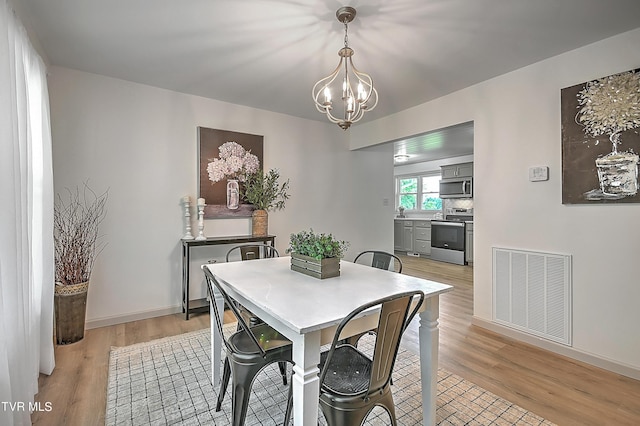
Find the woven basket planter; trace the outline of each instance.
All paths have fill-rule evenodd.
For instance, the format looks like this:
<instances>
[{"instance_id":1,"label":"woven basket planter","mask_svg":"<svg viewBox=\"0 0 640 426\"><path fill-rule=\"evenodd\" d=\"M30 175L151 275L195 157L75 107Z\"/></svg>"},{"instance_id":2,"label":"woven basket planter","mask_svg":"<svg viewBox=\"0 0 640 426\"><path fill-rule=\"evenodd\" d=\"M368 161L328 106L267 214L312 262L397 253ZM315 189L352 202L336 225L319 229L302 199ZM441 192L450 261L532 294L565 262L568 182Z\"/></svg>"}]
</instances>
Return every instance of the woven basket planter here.
<instances>
[{"instance_id":1,"label":"woven basket planter","mask_svg":"<svg viewBox=\"0 0 640 426\"><path fill-rule=\"evenodd\" d=\"M57 344L62 345L71 344L83 339L84 335L85 324L86 304L89 282L72 285L55 285L54 295L55 315L55 324L56 340Z\"/></svg>"},{"instance_id":2,"label":"woven basket planter","mask_svg":"<svg viewBox=\"0 0 640 426\"><path fill-rule=\"evenodd\" d=\"M340 275L340 259L336 257L321 259L320 260L307 256L291 253L291 270L298 272L320 279L335 277Z\"/></svg>"},{"instance_id":3,"label":"woven basket planter","mask_svg":"<svg viewBox=\"0 0 640 426\"><path fill-rule=\"evenodd\" d=\"M259 237L263 237L268 235L268 212L265 210L254 210L252 214L252 236Z\"/></svg>"}]
</instances>

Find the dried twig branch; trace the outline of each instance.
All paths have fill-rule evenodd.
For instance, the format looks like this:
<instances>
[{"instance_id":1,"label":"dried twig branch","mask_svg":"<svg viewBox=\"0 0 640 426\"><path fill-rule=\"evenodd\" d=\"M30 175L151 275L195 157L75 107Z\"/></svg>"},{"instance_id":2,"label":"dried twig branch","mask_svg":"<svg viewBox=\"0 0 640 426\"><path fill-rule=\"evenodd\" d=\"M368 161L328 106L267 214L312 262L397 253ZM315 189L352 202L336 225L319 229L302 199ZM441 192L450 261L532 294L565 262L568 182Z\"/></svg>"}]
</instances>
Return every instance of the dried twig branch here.
<instances>
[{"instance_id":1,"label":"dried twig branch","mask_svg":"<svg viewBox=\"0 0 640 426\"><path fill-rule=\"evenodd\" d=\"M106 214L106 203L108 196L108 190L99 196L85 183L82 193L78 187L73 191L67 188L67 197L63 198L59 193L54 206L54 236L55 258L55 276L56 282L65 285L78 284L89 280L95 259L106 245L99 234L99 226Z\"/></svg>"}]
</instances>

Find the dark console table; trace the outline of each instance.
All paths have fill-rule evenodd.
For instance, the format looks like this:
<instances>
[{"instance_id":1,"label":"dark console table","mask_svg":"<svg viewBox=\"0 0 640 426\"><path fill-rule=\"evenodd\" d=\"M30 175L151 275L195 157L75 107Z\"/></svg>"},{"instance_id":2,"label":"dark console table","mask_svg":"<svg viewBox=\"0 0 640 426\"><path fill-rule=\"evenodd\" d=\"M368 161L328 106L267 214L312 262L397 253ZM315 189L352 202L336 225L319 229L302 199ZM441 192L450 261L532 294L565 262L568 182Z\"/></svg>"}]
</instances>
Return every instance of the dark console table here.
<instances>
[{"instance_id":1,"label":"dark console table","mask_svg":"<svg viewBox=\"0 0 640 426\"><path fill-rule=\"evenodd\" d=\"M266 243L275 246L275 235L269 235L262 237L256 237L248 235L249 236L212 237L207 238L203 240L197 240L193 239L189 240L182 239L182 311L185 315L185 319L189 321L189 314L193 312L205 312L209 310L209 303L206 298L191 300L189 298L189 270L190 252L193 247L230 244L235 245L254 242Z\"/></svg>"}]
</instances>

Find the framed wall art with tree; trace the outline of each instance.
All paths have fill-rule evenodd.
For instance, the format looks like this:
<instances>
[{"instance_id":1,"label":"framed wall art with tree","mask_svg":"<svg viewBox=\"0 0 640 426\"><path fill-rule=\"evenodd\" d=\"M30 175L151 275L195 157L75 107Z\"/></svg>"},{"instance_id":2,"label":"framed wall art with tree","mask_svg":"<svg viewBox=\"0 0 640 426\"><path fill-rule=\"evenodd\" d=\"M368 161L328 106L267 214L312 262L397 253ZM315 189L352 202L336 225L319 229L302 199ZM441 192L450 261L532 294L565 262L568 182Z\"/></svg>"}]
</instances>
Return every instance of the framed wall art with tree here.
<instances>
[{"instance_id":1,"label":"framed wall art with tree","mask_svg":"<svg viewBox=\"0 0 640 426\"><path fill-rule=\"evenodd\" d=\"M566 88L561 90L562 136L562 204L625 203L640 203L638 169L640 146L640 68L601 78Z\"/></svg>"}]
</instances>

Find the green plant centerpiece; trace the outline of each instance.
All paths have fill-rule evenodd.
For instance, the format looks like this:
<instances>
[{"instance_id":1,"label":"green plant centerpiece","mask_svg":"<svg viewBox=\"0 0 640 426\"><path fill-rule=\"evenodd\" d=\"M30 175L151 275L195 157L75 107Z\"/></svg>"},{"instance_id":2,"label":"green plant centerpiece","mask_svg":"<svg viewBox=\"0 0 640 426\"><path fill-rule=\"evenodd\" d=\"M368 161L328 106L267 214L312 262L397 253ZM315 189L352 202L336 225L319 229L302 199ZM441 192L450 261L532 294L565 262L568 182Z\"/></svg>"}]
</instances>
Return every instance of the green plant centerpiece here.
<instances>
[{"instance_id":1,"label":"green plant centerpiece","mask_svg":"<svg viewBox=\"0 0 640 426\"><path fill-rule=\"evenodd\" d=\"M104 247L99 231L99 226L105 217L108 192L98 195L85 184L82 192L78 187L74 190L67 189L65 196L58 194L54 204L54 240L55 284L54 295L56 340L58 344L68 344L83 339L84 333L87 294L91 275L96 257Z\"/></svg>"},{"instance_id":2,"label":"green plant centerpiece","mask_svg":"<svg viewBox=\"0 0 640 426\"><path fill-rule=\"evenodd\" d=\"M348 249L349 243L345 241L336 239L332 234L316 233L312 229L303 231L290 235L290 245L286 252L291 254L291 269L295 271L321 279L333 277L340 275L340 260Z\"/></svg>"},{"instance_id":3,"label":"green plant centerpiece","mask_svg":"<svg viewBox=\"0 0 640 426\"><path fill-rule=\"evenodd\" d=\"M288 192L289 188L289 179L279 184L280 174L277 169L271 169L266 173L260 170L247 176L241 190L243 198L255 207L252 216L252 236L266 236L268 233L268 211L272 211L284 209L286 200L290 197Z\"/></svg>"}]
</instances>

